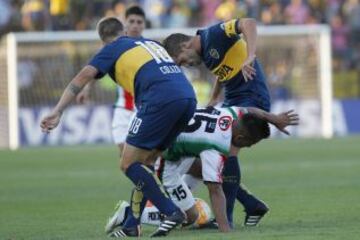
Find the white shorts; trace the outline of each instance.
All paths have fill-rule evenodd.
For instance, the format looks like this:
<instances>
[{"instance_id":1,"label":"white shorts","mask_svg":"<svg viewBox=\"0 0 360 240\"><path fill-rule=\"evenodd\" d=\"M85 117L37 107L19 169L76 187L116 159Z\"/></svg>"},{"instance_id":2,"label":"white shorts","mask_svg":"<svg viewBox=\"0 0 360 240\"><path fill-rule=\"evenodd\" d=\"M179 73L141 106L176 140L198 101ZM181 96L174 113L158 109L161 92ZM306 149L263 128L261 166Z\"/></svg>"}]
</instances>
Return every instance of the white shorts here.
<instances>
[{"instance_id":1,"label":"white shorts","mask_svg":"<svg viewBox=\"0 0 360 240\"><path fill-rule=\"evenodd\" d=\"M200 157L202 166L202 173L203 181L205 182L222 183L223 179L222 178L222 171L224 166L225 158L218 151L211 149L210 150L206 150L200 153Z\"/></svg>"},{"instance_id":2,"label":"white shorts","mask_svg":"<svg viewBox=\"0 0 360 240\"><path fill-rule=\"evenodd\" d=\"M113 140L115 144L121 144L125 142L126 138L128 132L129 124L135 113L134 111L131 111L127 109L119 107L115 107L114 109L112 121L112 134Z\"/></svg>"},{"instance_id":3,"label":"white shorts","mask_svg":"<svg viewBox=\"0 0 360 240\"><path fill-rule=\"evenodd\" d=\"M202 177L202 181L207 182L222 183L223 179L222 178L222 172L224 164L226 158L216 150L210 149L202 151L199 155L201 161ZM181 176L187 173L195 160L195 157L182 157L177 161L173 162L169 161L165 161L165 167L163 172L166 174L166 171L169 171L170 177L172 172L177 173Z\"/></svg>"},{"instance_id":4,"label":"white shorts","mask_svg":"<svg viewBox=\"0 0 360 240\"><path fill-rule=\"evenodd\" d=\"M189 188L182 178L183 175L187 173L192 165L196 158L194 157L183 157L176 161L167 161L163 159L158 160L155 165L155 169L159 174L165 188L168 193L173 201L178 207L184 211L188 210L195 204L195 200ZM222 183L222 172L225 158L221 155L218 151L210 149L211 150L206 150L200 153L200 157L202 166L202 173L203 181L205 182Z\"/></svg>"},{"instance_id":5,"label":"white shorts","mask_svg":"<svg viewBox=\"0 0 360 240\"><path fill-rule=\"evenodd\" d=\"M183 182L182 176L188 171L192 164L195 158L182 158L181 160L176 162L166 161L162 159L157 161L155 165L156 172L157 171L161 170L160 177L165 188L169 195L173 201L181 210L186 211L190 209L195 203L195 200L190 190L184 181ZM161 160L161 163L157 162Z\"/></svg>"}]
</instances>

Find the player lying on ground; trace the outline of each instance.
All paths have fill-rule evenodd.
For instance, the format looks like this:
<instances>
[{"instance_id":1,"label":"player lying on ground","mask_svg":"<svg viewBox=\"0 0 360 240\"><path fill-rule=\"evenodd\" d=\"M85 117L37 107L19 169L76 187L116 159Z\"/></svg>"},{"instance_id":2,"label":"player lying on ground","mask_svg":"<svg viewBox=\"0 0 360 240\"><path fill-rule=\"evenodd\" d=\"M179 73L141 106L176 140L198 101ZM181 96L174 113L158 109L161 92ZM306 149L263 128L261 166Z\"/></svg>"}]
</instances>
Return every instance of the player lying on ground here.
<instances>
[{"instance_id":1,"label":"player lying on ground","mask_svg":"<svg viewBox=\"0 0 360 240\"><path fill-rule=\"evenodd\" d=\"M221 91L221 87L225 90L223 106L256 107L266 111L270 111L270 99L268 90L266 84L266 78L260 62L256 57L256 49L257 31L256 20L249 18L244 18L240 19L235 19L208 27L204 29L198 30L195 36L190 36L179 33L172 34L164 40L164 46L178 65L191 66L198 66L203 62L206 67L217 77L209 104L214 106L219 102L219 98ZM250 193L240 184L241 176L240 167L238 159L239 153L239 149L235 147L230 150L229 156L224 167L224 178L223 187L227 202L227 214L229 222L232 223L232 215L236 197L244 207L246 214L244 222L245 226L256 226L261 218L268 212L268 208L265 203ZM188 175L187 181L193 179Z\"/></svg>"},{"instance_id":2,"label":"player lying on ground","mask_svg":"<svg viewBox=\"0 0 360 240\"><path fill-rule=\"evenodd\" d=\"M224 108L219 108L209 107L205 109L198 109L193 118L185 129L177 138L174 144L164 152L159 164L157 164L157 171L168 193L177 206L179 206L187 214L187 224L191 224L195 222L198 217L198 213L193 196L187 185L183 181L182 177L190 168L197 157L200 158L202 167L201 172L202 179L208 188L211 201L211 205L220 231L225 232L230 230L226 215L226 203L222 188L222 171L225 159L229 152L231 146L241 147L249 147L263 139L269 137L270 131L267 121L273 124L280 130L286 132L285 127L289 125L298 125L298 115L290 111L276 115L254 108L240 108L236 107ZM125 209L120 207L109 221L106 227L106 232L110 232L120 225L129 221L134 217L131 212L138 209L136 199L132 198L131 203L131 210L127 210L128 215L124 218ZM120 236L124 228L111 233L111 236Z\"/></svg>"},{"instance_id":3,"label":"player lying on ground","mask_svg":"<svg viewBox=\"0 0 360 240\"><path fill-rule=\"evenodd\" d=\"M109 74L113 80L134 96L137 112L130 126L120 161L120 169L134 184L133 194L141 203L150 200L165 216L164 221L152 235L154 237L167 235L173 229L184 221L185 216L182 212L167 196L160 181L150 168L153 163L149 161L166 149L176 138L187 124L193 115L196 108L196 100L194 90L179 67L174 62L161 45L155 41L143 38L132 38L124 35L123 24L116 18L109 17L101 20L98 24L98 31L102 41L107 43L71 81L63 93L58 103L49 114L42 119L41 127L44 132L48 133L58 126L63 112L66 108L76 97L86 84L97 79L101 79L104 75ZM128 228L136 234L136 223L129 223Z\"/></svg>"}]
</instances>

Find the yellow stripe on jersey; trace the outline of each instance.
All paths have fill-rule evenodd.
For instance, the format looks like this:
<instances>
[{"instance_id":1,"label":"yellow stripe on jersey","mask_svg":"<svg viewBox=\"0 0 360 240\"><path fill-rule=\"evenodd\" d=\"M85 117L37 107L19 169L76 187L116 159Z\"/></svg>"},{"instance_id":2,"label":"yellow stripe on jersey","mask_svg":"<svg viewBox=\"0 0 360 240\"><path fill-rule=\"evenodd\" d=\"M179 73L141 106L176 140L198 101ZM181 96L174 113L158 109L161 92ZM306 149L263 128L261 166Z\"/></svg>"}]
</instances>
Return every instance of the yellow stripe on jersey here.
<instances>
[{"instance_id":1,"label":"yellow stripe on jersey","mask_svg":"<svg viewBox=\"0 0 360 240\"><path fill-rule=\"evenodd\" d=\"M135 47L130 49L123 53L120 57L116 62L115 67L115 78L117 83L118 83L127 91L134 97L134 85L135 77L140 68L145 64L154 59L151 55L145 48L140 46Z\"/></svg>"},{"instance_id":2,"label":"yellow stripe on jersey","mask_svg":"<svg viewBox=\"0 0 360 240\"><path fill-rule=\"evenodd\" d=\"M236 25L237 19L233 19L233 20L228 21L224 23L224 30L227 36L230 37L235 35L239 35L238 34L236 30Z\"/></svg>"},{"instance_id":3,"label":"yellow stripe on jersey","mask_svg":"<svg viewBox=\"0 0 360 240\"><path fill-rule=\"evenodd\" d=\"M237 74L238 74L241 69L242 65L246 59L247 57L247 49L246 42L242 39L240 39L227 51L222 61L218 66L211 70L217 76L219 81L221 82L226 81L232 78Z\"/></svg>"}]
</instances>

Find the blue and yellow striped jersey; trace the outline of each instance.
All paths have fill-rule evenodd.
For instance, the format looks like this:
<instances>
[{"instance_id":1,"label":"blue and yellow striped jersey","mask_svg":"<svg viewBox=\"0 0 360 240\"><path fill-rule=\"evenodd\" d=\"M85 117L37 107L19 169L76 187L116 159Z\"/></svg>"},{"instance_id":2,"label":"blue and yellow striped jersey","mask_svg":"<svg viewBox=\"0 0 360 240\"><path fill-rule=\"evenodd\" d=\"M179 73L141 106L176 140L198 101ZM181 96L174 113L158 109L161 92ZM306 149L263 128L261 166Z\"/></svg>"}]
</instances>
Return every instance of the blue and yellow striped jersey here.
<instances>
[{"instance_id":1,"label":"blue and yellow striped jersey","mask_svg":"<svg viewBox=\"0 0 360 240\"><path fill-rule=\"evenodd\" d=\"M143 38L133 38L124 36L103 47L91 60L89 64L97 69L99 72L96 78L100 78L107 74L111 76L114 81L134 96L137 107L141 104L145 103L156 104L162 104L170 102L174 100L185 98L195 98L195 94L191 85L183 73L180 67L175 64L173 60L162 46L155 41Z\"/></svg>"},{"instance_id":2,"label":"blue and yellow striped jersey","mask_svg":"<svg viewBox=\"0 0 360 240\"><path fill-rule=\"evenodd\" d=\"M258 61L255 61L255 66L257 73L256 78L245 83L241 70L243 64L247 57L247 47L246 43L239 35L236 29L237 21L239 20L235 19L226 22L222 22L202 30L198 30L197 35L200 35L201 47L201 57L207 68L215 74L220 82L225 88L225 102L247 95L255 93L260 95L265 99L269 100L269 94L265 82L266 80Z\"/></svg>"}]
</instances>

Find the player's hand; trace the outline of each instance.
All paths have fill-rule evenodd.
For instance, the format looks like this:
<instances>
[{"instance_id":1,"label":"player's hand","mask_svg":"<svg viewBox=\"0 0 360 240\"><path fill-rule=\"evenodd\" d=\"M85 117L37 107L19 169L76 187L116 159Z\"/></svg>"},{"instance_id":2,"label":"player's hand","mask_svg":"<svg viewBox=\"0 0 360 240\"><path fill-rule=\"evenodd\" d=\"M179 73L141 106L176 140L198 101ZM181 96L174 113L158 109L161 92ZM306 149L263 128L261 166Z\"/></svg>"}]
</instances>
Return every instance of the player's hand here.
<instances>
[{"instance_id":1,"label":"player's hand","mask_svg":"<svg viewBox=\"0 0 360 240\"><path fill-rule=\"evenodd\" d=\"M278 130L279 129L282 132L288 135L290 135L290 133L285 129L287 126L294 125L298 125L299 123L299 115L292 110L290 110L276 115L276 119L274 122L274 124Z\"/></svg>"},{"instance_id":2,"label":"player's hand","mask_svg":"<svg viewBox=\"0 0 360 240\"><path fill-rule=\"evenodd\" d=\"M53 112L43 118L41 122L40 126L42 130L42 132L49 133L50 133L50 131L57 127L59 123L61 117L61 113L57 112Z\"/></svg>"},{"instance_id":3,"label":"player's hand","mask_svg":"<svg viewBox=\"0 0 360 240\"><path fill-rule=\"evenodd\" d=\"M253 78L256 74L256 69L253 67L255 58L256 58L256 55L251 55L245 60L242 66L242 68L241 70L243 75L246 82L249 80L252 80Z\"/></svg>"}]
</instances>

